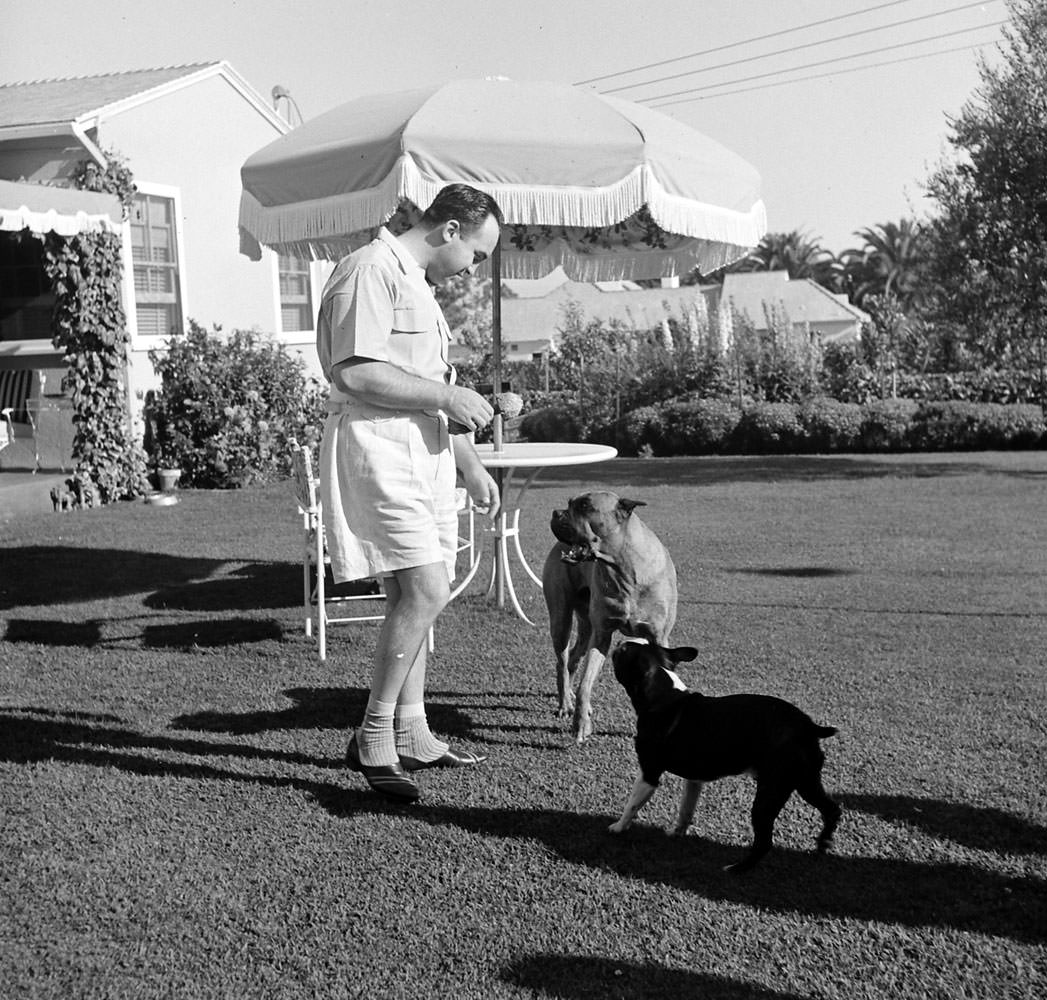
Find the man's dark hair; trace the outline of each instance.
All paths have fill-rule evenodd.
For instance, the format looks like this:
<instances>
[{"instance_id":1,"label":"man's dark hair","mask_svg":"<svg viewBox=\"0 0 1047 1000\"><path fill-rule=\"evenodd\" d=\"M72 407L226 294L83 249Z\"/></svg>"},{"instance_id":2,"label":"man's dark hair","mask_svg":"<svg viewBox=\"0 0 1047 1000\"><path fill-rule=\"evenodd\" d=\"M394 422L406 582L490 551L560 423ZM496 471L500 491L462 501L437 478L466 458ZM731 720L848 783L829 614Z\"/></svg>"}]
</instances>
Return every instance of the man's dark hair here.
<instances>
[{"instance_id":1,"label":"man's dark hair","mask_svg":"<svg viewBox=\"0 0 1047 1000\"><path fill-rule=\"evenodd\" d=\"M502 213L496 201L489 195L469 185L456 183L443 187L421 217L421 223L427 227L438 226L452 219L457 220L466 231L471 231L481 226L489 216L493 216L500 226L504 222Z\"/></svg>"}]
</instances>

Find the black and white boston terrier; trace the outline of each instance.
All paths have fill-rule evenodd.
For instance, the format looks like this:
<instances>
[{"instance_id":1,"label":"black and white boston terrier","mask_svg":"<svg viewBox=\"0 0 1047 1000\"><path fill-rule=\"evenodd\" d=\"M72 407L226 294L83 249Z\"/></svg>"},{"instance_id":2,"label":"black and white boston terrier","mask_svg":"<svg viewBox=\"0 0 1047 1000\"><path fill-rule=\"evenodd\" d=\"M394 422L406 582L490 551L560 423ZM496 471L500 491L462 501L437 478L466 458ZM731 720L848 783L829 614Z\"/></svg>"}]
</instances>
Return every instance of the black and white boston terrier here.
<instances>
[{"instance_id":1,"label":"black and white boston terrier","mask_svg":"<svg viewBox=\"0 0 1047 1000\"><path fill-rule=\"evenodd\" d=\"M774 697L747 693L713 698L689 690L673 669L679 663L697 658L695 647L666 648L652 642L625 641L614 651L612 659L615 676L627 692L637 713L636 747L640 771L620 819L610 827L610 832L623 833L653 794L663 773L669 772L685 779L678 817L670 833L682 836L690 825L703 783L743 772L755 775L757 788L752 809L753 843L746 857L724 870L743 871L754 867L771 848L775 820L794 791L820 811L824 823L817 839L817 852L824 853L830 845L841 814L840 806L828 797L820 781L824 757L819 741L838 732L834 727L819 726L795 705Z\"/></svg>"}]
</instances>

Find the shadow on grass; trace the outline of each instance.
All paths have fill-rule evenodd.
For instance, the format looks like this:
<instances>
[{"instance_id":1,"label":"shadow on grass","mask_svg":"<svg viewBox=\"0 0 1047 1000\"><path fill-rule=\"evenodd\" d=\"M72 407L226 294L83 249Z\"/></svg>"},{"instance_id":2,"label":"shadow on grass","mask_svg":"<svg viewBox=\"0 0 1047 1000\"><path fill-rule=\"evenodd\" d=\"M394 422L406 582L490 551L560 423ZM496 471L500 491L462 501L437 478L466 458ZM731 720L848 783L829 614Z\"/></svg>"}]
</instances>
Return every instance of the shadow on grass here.
<instances>
[{"instance_id":1,"label":"shadow on grass","mask_svg":"<svg viewBox=\"0 0 1047 1000\"><path fill-rule=\"evenodd\" d=\"M792 578L824 578L856 575L857 571L853 570L828 567L806 566L796 566L794 567L743 567L737 568L731 567L722 569L725 573Z\"/></svg>"},{"instance_id":2,"label":"shadow on grass","mask_svg":"<svg viewBox=\"0 0 1047 1000\"><path fill-rule=\"evenodd\" d=\"M558 482L575 482L579 480L616 491L616 486L705 486L736 482L810 481L827 479L904 478L954 477L979 473L1021 477L1046 475L1042 461L1030 456L1029 468L1010 467L979 459L976 454L962 457L951 455L938 458L924 453L889 456L683 456L672 458L639 459L625 457L609 462L588 466L583 470L569 467L544 469L541 482L545 487Z\"/></svg>"},{"instance_id":3,"label":"shadow on grass","mask_svg":"<svg viewBox=\"0 0 1047 1000\"><path fill-rule=\"evenodd\" d=\"M500 976L507 984L565 1000L606 1000L611 997L715 998L719 1000L800 1000L800 994L780 992L716 976L608 958L551 954L535 954L517 960L504 967Z\"/></svg>"},{"instance_id":4,"label":"shadow on grass","mask_svg":"<svg viewBox=\"0 0 1047 1000\"><path fill-rule=\"evenodd\" d=\"M210 579L176 582L157 587L144 601L146 607L189 611L250 610L294 607L302 603L302 572L301 565L281 562L267 563L257 562L238 565L235 570Z\"/></svg>"},{"instance_id":5,"label":"shadow on grass","mask_svg":"<svg viewBox=\"0 0 1047 1000\"><path fill-rule=\"evenodd\" d=\"M877 815L891 822L905 822L932 837L951 841L973 849L1016 854L1047 855L1047 830L1001 810L910 796L893 796L861 795L844 793L838 797L842 805L851 809Z\"/></svg>"},{"instance_id":6,"label":"shadow on grass","mask_svg":"<svg viewBox=\"0 0 1047 1000\"><path fill-rule=\"evenodd\" d=\"M1047 939L1047 884L1036 878L1015 878L956 863L932 864L895 858L819 856L778 847L758 869L744 876L724 874L722 866L738 860L744 849L695 836L669 840L662 831L641 824L619 838L606 832L612 816L584 815L559 810L395 805L371 793L292 775L252 774L207 762L171 760L151 755L157 752L242 759L326 768L339 768L342 762L294 753L180 737L150 736L109 725L86 725L83 715L52 710L45 715L29 708L0 710L0 759L19 764L56 761L116 769L143 776L231 782L296 790L309 796L333 816L349 820L363 813L396 815L408 808L410 817L438 827L455 827L480 836L539 842L567 862L700 895L711 900L816 916L891 922L903 925L943 927L1039 943ZM846 838L846 814L839 838Z\"/></svg>"},{"instance_id":7,"label":"shadow on grass","mask_svg":"<svg viewBox=\"0 0 1047 1000\"><path fill-rule=\"evenodd\" d=\"M52 710L31 705L0 710L0 759L19 764L55 760L115 767L137 774L159 775L168 774L194 778L227 777L250 782L269 783L269 778L225 771L210 764L182 763L116 752L130 750L268 761L327 768L341 768L341 761L276 750L266 750L237 743L225 743L175 736L150 736L110 724L123 721L112 715Z\"/></svg>"},{"instance_id":8,"label":"shadow on grass","mask_svg":"<svg viewBox=\"0 0 1047 1000\"><path fill-rule=\"evenodd\" d=\"M301 566L285 562L237 562L125 550L67 546L18 546L0 549L0 611L21 607L75 603L143 593L146 607L201 611L227 611L293 607L301 602ZM223 567L236 567L225 574L217 575Z\"/></svg>"},{"instance_id":9,"label":"shadow on grass","mask_svg":"<svg viewBox=\"0 0 1047 1000\"><path fill-rule=\"evenodd\" d=\"M741 875L725 873L722 868L741 859L746 849L741 845L724 845L699 836L668 838L662 830L638 825L621 837L607 833L612 816L583 815L555 810L471 809L424 805L412 807L410 815L438 826L458 827L479 835L539 841L565 861L697 894L711 900L812 916L887 922L908 926L945 927L1039 944L1047 940L1047 883L1035 878L1016 878L957 863L934 864L895 858L820 856L813 853L776 847L756 871ZM335 815L350 817L359 808L340 792L320 803ZM370 811L393 808L368 802ZM847 837L845 826L836 840Z\"/></svg>"},{"instance_id":10,"label":"shadow on grass","mask_svg":"<svg viewBox=\"0 0 1047 1000\"><path fill-rule=\"evenodd\" d=\"M215 648L283 638L283 627L273 620L231 618L206 619L172 624L148 625L131 635L105 635L102 628L112 624L112 620L91 620L83 622L68 622L45 619L18 619L9 619L3 638L9 643L27 643L53 647L105 648L118 645L125 648L129 641L139 641L144 648L188 650L195 648Z\"/></svg>"},{"instance_id":11,"label":"shadow on grass","mask_svg":"<svg viewBox=\"0 0 1047 1000\"><path fill-rule=\"evenodd\" d=\"M169 726L174 729L237 734L254 734L276 730L334 729L348 731L349 727L358 724L364 714L369 694L368 689L339 687L321 688L290 688L281 693L294 704L282 709L242 712L199 712L176 716ZM434 730L452 737L465 738L473 731L470 717L455 707L429 701L426 706L427 716Z\"/></svg>"}]
</instances>

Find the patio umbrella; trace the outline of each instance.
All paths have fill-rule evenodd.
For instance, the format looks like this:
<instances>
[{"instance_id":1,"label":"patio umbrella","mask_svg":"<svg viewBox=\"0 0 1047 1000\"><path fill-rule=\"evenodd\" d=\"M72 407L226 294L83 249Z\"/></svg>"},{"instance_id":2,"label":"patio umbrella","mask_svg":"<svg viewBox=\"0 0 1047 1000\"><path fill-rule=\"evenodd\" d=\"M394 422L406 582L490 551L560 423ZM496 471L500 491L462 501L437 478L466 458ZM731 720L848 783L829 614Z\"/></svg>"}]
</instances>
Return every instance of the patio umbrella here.
<instances>
[{"instance_id":1,"label":"patio umbrella","mask_svg":"<svg viewBox=\"0 0 1047 1000\"><path fill-rule=\"evenodd\" d=\"M492 259L495 392L501 385L500 277L536 278L561 265L569 278L582 281L669 277L696 269L706 274L744 255L766 232L757 171L716 141L660 113L637 104L568 85L489 79L453 81L421 89L355 99L307 122L254 153L243 165L240 213L241 252L257 260L262 246L313 259L336 259L369 241L381 224L409 224L446 183L466 182L494 196L507 221Z\"/></svg>"}]
</instances>

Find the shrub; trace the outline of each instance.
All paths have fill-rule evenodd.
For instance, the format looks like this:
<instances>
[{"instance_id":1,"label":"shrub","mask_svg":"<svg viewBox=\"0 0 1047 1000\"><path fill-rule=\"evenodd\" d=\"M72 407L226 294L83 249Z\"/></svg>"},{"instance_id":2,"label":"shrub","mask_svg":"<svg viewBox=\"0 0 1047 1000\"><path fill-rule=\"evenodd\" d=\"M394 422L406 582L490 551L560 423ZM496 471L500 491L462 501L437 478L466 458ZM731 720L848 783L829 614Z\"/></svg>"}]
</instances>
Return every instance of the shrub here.
<instances>
[{"instance_id":1,"label":"shrub","mask_svg":"<svg viewBox=\"0 0 1047 1000\"><path fill-rule=\"evenodd\" d=\"M949 400L923 403L914 416L911 432L914 446L921 450L976 450L1035 447L1042 442L1045 431L1044 417L1040 407L1027 404L1008 405L995 403L977 403Z\"/></svg>"},{"instance_id":2,"label":"shrub","mask_svg":"<svg viewBox=\"0 0 1047 1000\"><path fill-rule=\"evenodd\" d=\"M798 404L785 402L755 402L747 405L742 412L734 437L741 451L757 454L784 453L794 451L801 447L804 433L798 417Z\"/></svg>"},{"instance_id":3,"label":"shrub","mask_svg":"<svg viewBox=\"0 0 1047 1000\"><path fill-rule=\"evenodd\" d=\"M581 440L581 430L575 408L564 404L558 404L543 407L524 413L519 426L519 435L525 440L539 442L568 442Z\"/></svg>"},{"instance_id":4,"label":"shrub","mask_svg":"<svg viewBox=\"0 0 1047 1000\"><path fill-rule=\"evenodd\" d=\"M165 351L150 351L150 359L161 380L161 391L146 403L146 447L152 465L181 468L183 485L228 489L287 475L290 471L290 439L314 440L320 431L326 394L315 382L307 384L301 360L288 355L284 348L248 331L235 331L226 339L209 333L191 320L189 332L171 338Z\"/></svg>"},{"instance_id":5,"label":"shrub","mask_svg":"<svg viewBox=\"0 0 1047 1000\"><path fill-rule=\"evenodd\" d=\"M681 398L656 406L641 407L627 414L623 422L623 447L634 452L645 450L664 456L681 455L716 454L727 451L742 413L733 402L723 399L707 399Z\"/></svg>"},{"instance_id":6,"label":"shrub","mask_svg":"<svg viewBox=\"0 0 1047 1000\"><path fill-rule=\"evenodd\" d=\"M910 431L913 418L918 408L918 404L908 399L872 400L862 406L861 444L866 451L901 451L911 447L911 438Z\"/></svg>"},{"instance_id":7,"label":"shrub","mask_svg":"<svg viewBox=\"0 0 1047 1000\"><path fill-rule=\"evenodd\" d=\"M855 403L842 402L826 397L814 397L801 404L798 415L799 421L804 433L804 442L806 449L818 452L835 451L851 451L858 447L861 440L863 417L861 406Z\"/></svg>"},{"instance_id":8,"label":"shrub","mask_svg":"<svg viewBox=\"0 0 1047 1000\"><path fill-rule=\"evenodd\" d=\"M843 343L829 342L823 347L821 381L827 395L843 402L862 403L879 396L879 385L874 373L855 346Z\"/></svg>"},{"instance_id":9,"label":"shrub","mask_svg":"<svg viewBox=\"0 0 1047 1000\"><path fill-rule=\"evenodd\" d=\"M935 401L952 400L1004 404L1039 402L1043 391L1038 370L995 370L991 369L928 374L902 373L898 380L898 395L918 400Z\"/></svg>"}]
</instances>

